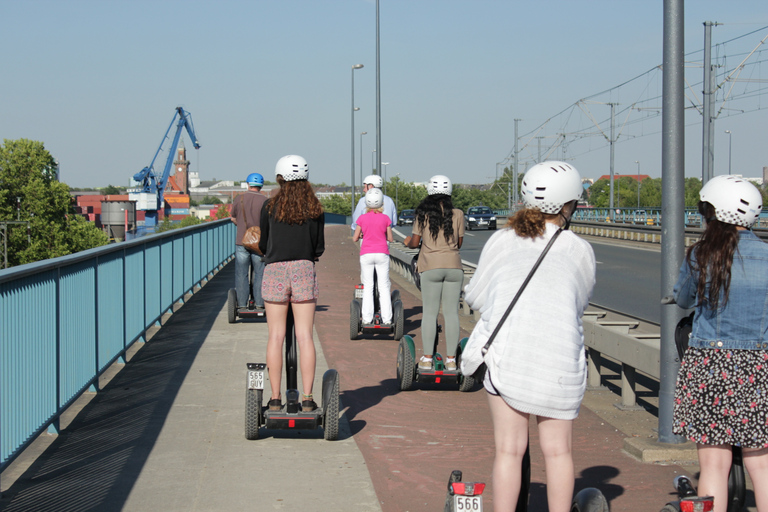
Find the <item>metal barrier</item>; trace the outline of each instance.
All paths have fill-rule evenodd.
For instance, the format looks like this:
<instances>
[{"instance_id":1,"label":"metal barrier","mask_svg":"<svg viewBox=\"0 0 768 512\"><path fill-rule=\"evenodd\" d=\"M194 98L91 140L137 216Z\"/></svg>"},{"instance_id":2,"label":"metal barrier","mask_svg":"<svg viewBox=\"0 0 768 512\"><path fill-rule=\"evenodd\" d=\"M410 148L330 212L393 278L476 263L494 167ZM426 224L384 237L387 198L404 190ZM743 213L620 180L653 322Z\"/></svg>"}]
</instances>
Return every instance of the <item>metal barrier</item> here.
<instances>
[{"instance_id":1,"label":"metal barrier","mask_svg":"<svg viewBox=\"0 0 768 512\"><path fill-rule=\"evenodd\" d=\"M233 258L236 226L228 219L172 231L0 271L0 471L4 468L46 428L58 431L60 415L87 389L96 390L99 376L120 357L124 362L126 350L135 342L146 338L148 329L162 322L162 318Z\"/></svg>"},{"instance_id":2,"label":"metal barrier","mask_svg":"<svg viewBox=\"0 0 768 512\"><path fill-rule=\"evenodd\" d=\"M658 324L640 320L595 306L590 306L583 318L585 345L588 351L588 388L595 389L601 387L601 374L604 358L613 359L621 365L621 403L619 408L623 410L633 410L638 408L636 400L636 372L639 371L657 380L660 378L660 328ZM389 246L391 267L410 282L414 282L411 266L412 259L418 253L418 249L410 249L397 242ZM473 316L477 320L479 312L472 310L464 300L462 295L459 306L462 314ZM466 283L474 273L476 265L463 260L463 265Z\"/></svg>"}]
</instances>

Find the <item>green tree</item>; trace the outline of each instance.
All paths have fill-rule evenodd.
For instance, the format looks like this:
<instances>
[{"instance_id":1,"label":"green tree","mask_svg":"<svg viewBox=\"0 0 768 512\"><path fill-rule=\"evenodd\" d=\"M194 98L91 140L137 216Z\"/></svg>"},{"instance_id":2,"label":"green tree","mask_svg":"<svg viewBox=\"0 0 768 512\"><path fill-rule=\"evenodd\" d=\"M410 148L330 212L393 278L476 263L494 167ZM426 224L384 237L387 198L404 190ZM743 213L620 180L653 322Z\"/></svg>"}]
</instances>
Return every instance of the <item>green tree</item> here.
<instances>
[{"instance_id":1,"label":"green tree","mask_svg":"<svg viewBox=\"0 0 768 512\"><path fill-rule=\"evenodd\" d=\"M195 216L189 215L180 220L176 221L170 219L166 217L157 227L154 232L158 233L201 224L203 221Z\"/></svg>"},{"instance_id":2,"label":"green tree","mask_svg":"<svg viewBox=\"0 0 768 512\"><path fill-rule=\"evenodd\" d=\"M228 218L230 217L230 211L226 204L221 204L217 209L215 215L215 219L218 220Z\"/></svg>"},{"instance_id":3,"label":"green tree","mask_svg":"<svg viewBox=\"0 0 768 512\"><path fill-rule=\"evenodd\" d=\"M351 194L347 193L342 195L332 195L321 199L321 203L325 212L349 216L352 214L351 200Z\"/></svg>"},{"instance_id":4,"label":"green tree","mask_svg":"<svg viewBox=\"0 0 768 512\"><path fill-rule=\"evenodd\" d=\"M23 139L7 140L0 147L0 220L17 220L28 221L30 225L28 242L26 225L9 226L7 238L9 266L23 264L64 255L107 244L108 237L94 225L75 213L68 185L55 180L56 162L41 142ZM21 206L17 212L17 203Z\"/></svg>"},{"instance_id":5,"label":"green tree","mask_svg":"<svg viewBox=\"0 0 768 512\"><path fill-rule=\"evenodd\" d=\"M117 195L126 193L124 188L117 187L110 184L106 187L104 187L101 191L103 195Z\"/></svg>"}]
</instances>

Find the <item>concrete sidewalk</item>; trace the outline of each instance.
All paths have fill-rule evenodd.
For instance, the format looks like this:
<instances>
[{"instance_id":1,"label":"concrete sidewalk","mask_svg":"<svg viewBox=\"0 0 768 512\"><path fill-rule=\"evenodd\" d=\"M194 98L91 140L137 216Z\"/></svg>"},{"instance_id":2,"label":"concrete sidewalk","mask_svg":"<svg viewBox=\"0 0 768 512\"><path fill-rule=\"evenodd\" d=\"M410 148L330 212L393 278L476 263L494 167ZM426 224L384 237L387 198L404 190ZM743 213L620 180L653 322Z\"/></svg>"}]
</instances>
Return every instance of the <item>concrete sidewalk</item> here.
<instances>
[{"instance_id":1,"label":"concrete sidewalk","mask_svg":"<svg viewBox=\"0 0 768 512\"><path fill-rule=\"evenodd\" d=\"M244 413L246 362L264 362L268 329L264 320L240 320L234 324L227 323L226 295L234 280L233 261L187 301L119 372L110 371L112 378L98 394L86 396L68 416L78 413L58 436L45 435L2 474L2 511L218 511L285 510L320 511L337 510L380 511L365 462L342 416L338 442L324 441L322 430L295 432L261 430L259 440L247 441L244 436ZM317 362L316 391L327 367L321 346L316 338Z\"/></svg>"}]
</instances>

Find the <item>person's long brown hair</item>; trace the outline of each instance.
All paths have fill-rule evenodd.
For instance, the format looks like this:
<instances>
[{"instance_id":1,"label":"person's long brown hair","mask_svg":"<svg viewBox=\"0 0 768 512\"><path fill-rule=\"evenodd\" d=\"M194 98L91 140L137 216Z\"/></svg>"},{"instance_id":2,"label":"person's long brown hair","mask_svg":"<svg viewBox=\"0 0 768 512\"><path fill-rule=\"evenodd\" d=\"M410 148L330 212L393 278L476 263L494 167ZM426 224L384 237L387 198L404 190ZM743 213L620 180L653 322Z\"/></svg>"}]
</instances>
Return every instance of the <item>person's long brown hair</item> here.
<instances>
[{"instance_id":1,"label":"person's long brown hair","mask_svg":"<svg viewBox=\"0 0 768 512\"><path fill-rule=\"evenodd\" d=\"M276 195L267 201L267 211L278 221L290 224L302 224L307 220L319 217L323 214L323 207L314 192L310 183L306 180L285 181L281 176L276 176L280 188Z\"/></svg>"},{"instance_id":2,"label":"person's long brown hair","mask_svg":"<svg viewBox=\"0 0 768 512\"><path fill-rule=\"evenodd\" d=\"M714 206L707 202L699 202L699 210L706 220L706 228L699 241L688 248L686 255L686 260L693 270L698 272L697 293L698 301L697 306L705 305L715 312L720 306L721 293L723 300L722 307L726 304L728 300L733 258L738 246L739 236L735 225L722 222L716 219Z\"/></svg>"},{"instance_id":3,"label":"person's long brown hair","mask_svg":"<svg viewBox=\"0 0 768 512\"><path fill-rule=\"evenodd\" d=\"M546 221L558 217L559 214L545 214L538 210L533 208L526 208L516 212L514 216L509 218L505 227L513 229L518 236L525 238L535 238L543 235L546 229Z\"/></svg>"}]
</instances>

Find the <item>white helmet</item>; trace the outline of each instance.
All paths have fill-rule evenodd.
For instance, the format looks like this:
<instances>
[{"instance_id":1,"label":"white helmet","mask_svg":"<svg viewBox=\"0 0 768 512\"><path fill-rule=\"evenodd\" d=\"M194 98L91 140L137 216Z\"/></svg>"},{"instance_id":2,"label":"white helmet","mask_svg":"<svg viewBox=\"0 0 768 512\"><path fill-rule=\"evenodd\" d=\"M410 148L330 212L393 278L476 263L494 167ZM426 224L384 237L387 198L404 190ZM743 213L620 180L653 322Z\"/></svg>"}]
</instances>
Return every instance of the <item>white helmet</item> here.
<instances>
[{"instance_id":1,"label":"white helmet","mask_svg":"<svg viewBox=\"0 0 768 512\"><path fill-rule=\"evenodd\" d=\"M751 183L739 177L728 175L721 175L710 179L700 190L700 197L701 201L710 203L714 207L716 219L722 222L750 228L760 215L762 205L762 197L758 189Z\"/></svg>"},{"instance_id":2,"label":"white helmet","mask_svg":"<svg viewBox=\"0 0 768 512\"><path fill-rule=\"evenodd\" d=\"M384 200L384 195L382 191L378 188L374 188L367 191L365 195L365 201L366 207L371 208L382 208Z\"/></svg>"},{"instance_id":3,"label":"white helmet","mask_svg":"<svg viewBox=\"0 0 768 512\"><path fill-rule=\"evenodd\" d=\"M427 191L428 195L440 194L451 195L452 193L452 185L451 181L447 176L441 175L432 176L427 184Z\"/></svg>"},{"instance_id":4,"label":"white helmet","mask_svg":"<svg viewBox=\"0 0 768 512\"><path fill-rule=\"evenodd\" d=\"M368 175L363 181L363 185L371 184L376 188L381 189L383 186L383 178L378 175Z\"/></svg>"},{"instance_id":5,"label":"white helmet","mask_svg":"<svg viewBox=\"0 0 768 512\"><path fill-rule=\"evenodd\" d=\"M579 173L574 167L567 163L558 161L547 161L535 165L526 172L522 182L522 188L521 193L526 207L537 209L546 214L557 214L565 204L571 201L580 199L583 192L583 187Z\"/></svg>"},{"instance_id":6,"label":"white helmet","mask_svg":"<svg viewBox=\"0 0 768 512\"><path fill-rule=\"evenodd\" d=\"M304 180L308 180L308 166L307 162L303 157L296 155L287 155L278 160L275 170L276 176L282 176L285 181Z\"/></svg>"}]
</instances>

